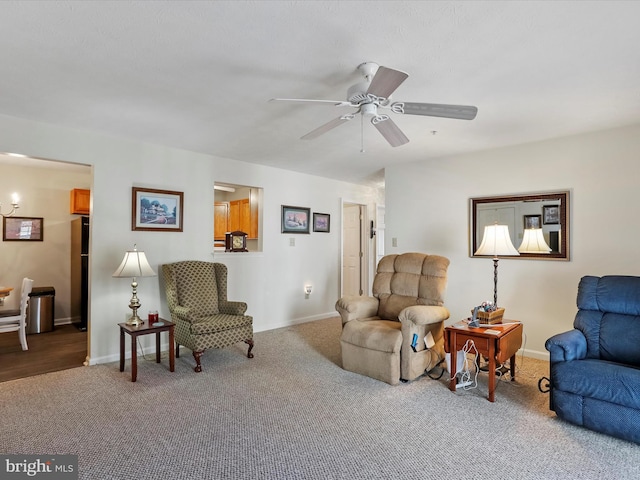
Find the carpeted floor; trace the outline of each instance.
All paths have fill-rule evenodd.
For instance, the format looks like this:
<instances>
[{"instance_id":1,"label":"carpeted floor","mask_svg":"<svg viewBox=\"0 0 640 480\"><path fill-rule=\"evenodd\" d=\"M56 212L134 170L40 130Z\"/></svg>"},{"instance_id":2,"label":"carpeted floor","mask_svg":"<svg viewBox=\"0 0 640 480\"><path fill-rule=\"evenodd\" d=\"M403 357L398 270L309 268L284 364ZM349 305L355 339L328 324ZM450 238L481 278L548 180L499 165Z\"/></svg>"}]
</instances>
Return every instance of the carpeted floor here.
<instances>
[{"instance_id":1,"label":"carpeted floor","mask_svg":"<svg viewBox=\"0 0 640 480\"><path fill-rule=\"evenodd\" d=\"M538 392L538 379L547 373L548 363L521 357L516 382L500 381L494 404L486 401L486 374L481 374L479 388L455 393L448 391L446 375L438 381L426 377L393 387L340 369L340 319L334 318L255 334L255 359L246 359L246 345L204 352L202 374L193 373L193 358L184 348L174 373L168 371L167 362L139 361L138 382L131 383L129 364L122 374L117 363L72 369L0 384L0 404L2 408L0 450L4 453L35 454L78 454L80 479L104 480L109 479L396 479L609 479L636 478L640 475L639 446L560 422L548 408L548 395Z\"/></svg>"}]
</instances>

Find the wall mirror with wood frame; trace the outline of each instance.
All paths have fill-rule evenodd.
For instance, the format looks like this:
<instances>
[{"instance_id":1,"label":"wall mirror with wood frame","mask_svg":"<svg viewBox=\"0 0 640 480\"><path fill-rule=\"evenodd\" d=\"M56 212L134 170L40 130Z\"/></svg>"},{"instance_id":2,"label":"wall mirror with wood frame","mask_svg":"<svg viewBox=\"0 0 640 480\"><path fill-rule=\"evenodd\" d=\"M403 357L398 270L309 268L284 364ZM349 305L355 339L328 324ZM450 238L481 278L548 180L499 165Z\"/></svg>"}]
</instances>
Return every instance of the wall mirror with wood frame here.
<instances>
[{"instance_id":1,"label":"wall mirror with wood frame","mask_svg":"<svg viewBox=\"0 0 640 480\"><path fill-rule=\"evenodd\" d=\"M569 213L570 191L565 190L549 192L519 194L500 196L470 198L470 257L481 257L475 253L482 241L485 226L496 223L508 226L512 242L515 248L520 250L520 255L506 258L559 260L569 261L570 230ZM542 237L545 243L539 242L545 247L538 250L525 248L525 238L534 233Z\"/></svg>"}]
</instances>

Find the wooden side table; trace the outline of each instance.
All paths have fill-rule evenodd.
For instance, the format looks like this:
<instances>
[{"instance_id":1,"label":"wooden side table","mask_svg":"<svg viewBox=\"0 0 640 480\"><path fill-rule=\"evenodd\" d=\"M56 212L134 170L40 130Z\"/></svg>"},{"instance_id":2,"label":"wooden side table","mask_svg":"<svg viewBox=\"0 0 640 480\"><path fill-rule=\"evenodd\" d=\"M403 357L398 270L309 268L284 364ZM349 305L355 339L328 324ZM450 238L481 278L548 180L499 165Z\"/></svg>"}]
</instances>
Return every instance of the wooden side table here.
<instances>
[{"instance_id":1,"label":"wooden side table","mask_svg":"<svg viewBox=\"0 0 640 480\"><path fill-rule=\"evenodd\" d=\"M157 322L163 325L156 326L150 325L148 321L137 327L124 323L119 323L120 331L120 371L124 372L125 354L125 332L131 336L131 368L132 382L136 382L137 376L137 357L136 338L141 335L156 334L156 362L161 363L160 338L161 332L169 331L169 368L172 373L175 369L175 350L174 331L175 323L159 318Z\"/></svg>"},{"instance_id":2,"label":"wooden side table","mask_svg":"<svg viewBox=\"0 0 640 480\"><path fill-rule=\"evenodd\" d=\"M458 323L451 326L445 327L445 351L451 355L450 364L451 374L449 388L452 392L456 390L457 351L462 350L468 340L472 340L477 353L489 358L489 373L488 398L491 403L495 401L496 380L495 376L496 362L503 363L510 359L510 368L511 380L515 381L516 367L516 354L522 343L522 337L523 327L521 323L509 323L515 321L505 320L505 324L495 324L488 327L470 327L465 323Z\"/></svg>"}]
</instances>

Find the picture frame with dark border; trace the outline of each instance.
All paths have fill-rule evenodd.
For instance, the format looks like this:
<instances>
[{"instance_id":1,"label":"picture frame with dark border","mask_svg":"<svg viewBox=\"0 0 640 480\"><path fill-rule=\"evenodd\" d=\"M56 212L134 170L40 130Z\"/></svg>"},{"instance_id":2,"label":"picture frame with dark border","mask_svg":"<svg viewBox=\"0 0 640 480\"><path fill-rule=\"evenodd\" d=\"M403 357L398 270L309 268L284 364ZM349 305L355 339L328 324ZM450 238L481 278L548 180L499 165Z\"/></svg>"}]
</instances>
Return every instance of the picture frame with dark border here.
<instances>
[{"instance_id":1,"label":"picture frame with dark border","mask_svg":"<svg viewBox=\"0 0 640 480\"><path fill-rule=\"evenodd\" d=\"M281 205L281 233L310 234L310 224L309 220L310 216L310 208L284 205Z\"/></svg>"},{"instance_id":2,"label":"picture frame with dark border","mask_svg":"<svg viewBox=\"0 0 640 480\"><path fill-rule=\"evenodd\" d=\"M537 229L542 228L542 215L536 214L538 215L525 215L523 216L524 220L524 229Z\"/></svg>"},{"instance_id":3,"label":"picture frame with dark border","mask_svg":"<svg viewBox=\"0 0 640 480\"><path fill-rule=\"evenodd\" d=\"M543 205L543 224L548 225L552 224L554 225L560 223L560 212L559 205Z\"/></svg>"},{"instance_id":4,"label":"picture frame with dark border","mask_svg":"<svg viewBox=\"0 0 640 480\"><path fill-rule=\"evenodd\" d=\"M43 217L3 217L3 241L43 241Z\"/></svg>"},{"instance_id":5,"label":"picture frame with dark border","mask_svg":"<svg viewBox=\"0 0 640 480\"><path fill-rule=\"evenodd\" d=\"M183 192L136 187L132 187L132 231L164 231L183 232Z\"/></svg>"},{"instance_id":6,"label":"picture frame with dark border","mask_svg":"<svg viewBox=\"0 0 640 480\"><path fill-rule=\"evenodd\" d=\"M313 212L313 231L315 232L330 233L330 214L321 213Z\"/></svg>"}]
</instances>

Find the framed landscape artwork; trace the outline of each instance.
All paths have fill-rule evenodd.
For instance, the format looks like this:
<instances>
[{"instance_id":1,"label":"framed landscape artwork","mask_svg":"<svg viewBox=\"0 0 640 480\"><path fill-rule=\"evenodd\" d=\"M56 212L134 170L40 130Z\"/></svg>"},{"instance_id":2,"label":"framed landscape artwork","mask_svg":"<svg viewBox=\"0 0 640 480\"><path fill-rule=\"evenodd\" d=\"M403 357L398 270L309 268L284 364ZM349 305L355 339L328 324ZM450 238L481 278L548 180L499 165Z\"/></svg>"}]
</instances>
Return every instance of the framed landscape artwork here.
<instances>
[{"instance_id":1,"label":"framed landscape artwork","mask_svg":"<svg viewBox=\"0 0 640 480\"><path fill-rule=\"evenodd\" d=\"M168 231L183 232L183 192L132 187L132 230L137 231Z\"/></svg>"},{"instance_id":2,"label":"framed landscape artwork","mask_svg":"<svg viewBox=\"0 0 640 480\"><path fill-rule=\"evenodd\" d=\"M310 234L310 229L309 219L310 217L310 208L282 205L281 224L281 233L293 233Z\"/></svg>"},{"instance_id":3,"label":"framed landscape artwork","mask_svg":"<svg viewBox=\"0 0 640 480\"><path fill-rule=\"evenodd\" d=\"M43 218L39 217L3 217L3 241L43 241Z\"/></svg>"},{"instance_id":4,"label":"framed landscape artwork","mask_svg":"<svg viewBox=\"0 0 640 480\"><path fill-rule=\"evenodd\" d=\"M322 213L317 213L313 212L313 232L321 232L330 233L330 215Z\"/></svg>"}]
</instances>

